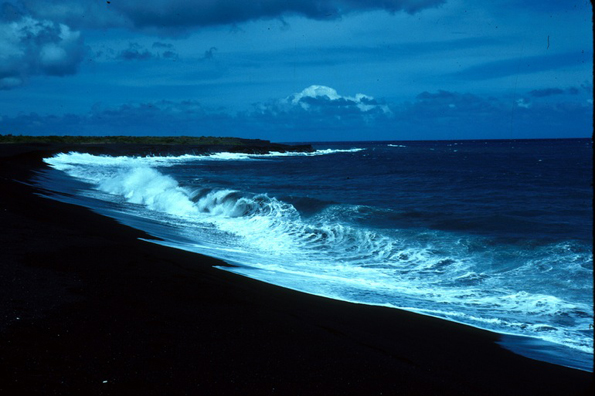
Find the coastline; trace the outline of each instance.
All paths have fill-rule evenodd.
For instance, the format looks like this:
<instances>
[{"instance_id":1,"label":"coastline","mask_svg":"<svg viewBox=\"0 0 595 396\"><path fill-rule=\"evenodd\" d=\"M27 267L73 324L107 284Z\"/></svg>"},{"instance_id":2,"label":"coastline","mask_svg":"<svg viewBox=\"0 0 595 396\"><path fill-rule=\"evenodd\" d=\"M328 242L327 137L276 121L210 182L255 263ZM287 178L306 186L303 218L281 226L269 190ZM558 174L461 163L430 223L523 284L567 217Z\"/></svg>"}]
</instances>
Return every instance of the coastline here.
<instances>
[{"instance_id":1,"label":"coastline","mask_svg":"<svg viewBox=\"0 0 595 396\"><path fill-rule=\"evenodd\" d=\"M524 358L496 345L500 338L496 334L447 321L389 308L359 305L312 296L263 283L213 268L222 261L141 241L149 236L85 209L37 196L36 188L23 184L35 169L42 166L41 157L65 147L28 145L2 146L0 150L0 216L2 223L2 317L6 318L0 326L0 390L12 394L51 393L134 394L439 394L475 395L586 394L593 374ZM102 146L103 153L126 153L127 147Z\"/></svg>"}]
</instances>

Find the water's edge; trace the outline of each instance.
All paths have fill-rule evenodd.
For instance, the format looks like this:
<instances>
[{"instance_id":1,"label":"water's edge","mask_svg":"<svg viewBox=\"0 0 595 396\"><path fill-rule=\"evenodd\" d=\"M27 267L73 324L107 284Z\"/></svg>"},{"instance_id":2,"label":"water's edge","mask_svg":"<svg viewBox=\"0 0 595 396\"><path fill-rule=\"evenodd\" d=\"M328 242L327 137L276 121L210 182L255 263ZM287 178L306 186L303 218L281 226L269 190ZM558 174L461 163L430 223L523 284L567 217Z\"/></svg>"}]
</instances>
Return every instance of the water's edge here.
<instances>
[{"instance_id":1,"label":"water's edge","mask_svg":"<svg viewBox=\"0 0 595 396\"><path fill-rule=\"evenodd\" d=\"M114 210L112 206L97 205L79 198L76 192L69 194L55 190L49 185L38 179L36 186L44 191L44 197L89 208L100 215L115 219L122 224L146 232L153 237L162 240L142 239L145 241L192 252L211 257L226 262L232 266L219 268L235 274L296 291L326 298L367 305L374 305L407 311L444 320L487 331L500 337L498 345L515 353L529 358L589 372L593 371L592 355L587 352L570 352L566 349L554 343L529 336L514 335L470 323L459 322L456 318L448 318L436 316L431 312L416 311L416 309L399 303L396 305L377 303L373 301L351 301L349 295L343 296L326 295L319 291L301 290L299 285L279 284L253 274L248 270L246 264L242 263L241 257L237 257L237 262L232 262L234 258L227 254L220 258L214 250L210 255L208 246L192 245L192 241L187 241L191 244L179 243L177 238L172 240L168 238L168 232L166 228L154 228L155 224L151 223L148 229L142 217L137 219ZM61 184L62 178L53 180Z\"/></svg>"}]
</instances>

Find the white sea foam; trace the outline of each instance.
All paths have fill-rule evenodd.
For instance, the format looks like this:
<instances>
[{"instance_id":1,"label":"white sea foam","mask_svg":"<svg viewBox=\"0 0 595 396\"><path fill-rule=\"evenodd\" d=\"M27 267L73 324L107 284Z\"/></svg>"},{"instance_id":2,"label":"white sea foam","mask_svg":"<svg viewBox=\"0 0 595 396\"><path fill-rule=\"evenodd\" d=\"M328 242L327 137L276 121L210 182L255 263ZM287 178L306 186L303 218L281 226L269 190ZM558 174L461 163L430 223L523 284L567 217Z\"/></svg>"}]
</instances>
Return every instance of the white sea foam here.
<instances>
[{"instance_id":1,"label":"white sea foam","mask_svg":"<svg viewBox=\"0 0 595 396\"><path fill-rule=\"evenodd\" d=\"M308 157L326 155L345 153L354 153L365 150L364 148L353 148L349 149L322 149L311 152L272 152L265 154L257 154L235 153L225 152L212 154L200 157L201 160L245 160L269 158L280 157Z\"/></svg>"},{"instance_id":2,"label":"white sea foam","mask_svg":"<svg viewBox=\"0 0 595 396\"><path fill-rule=\"evenodd\" d=\"M145 167L135 167L133 168L126 168L120 171L113 176L99 182L97 188L101 191L124 197L128 202L145 205L149 209L175 215L188 216L197 214L199 210L188 197L188 191L179 186L176 180L169 176L162 174L153 168Z\"/></svg>"},{"instance_id":3,"label":"white sea foam","mask_svg":"<svg viewBox=\"0 0 595 396\"><path fill-rule=\"evenodd\" d=\"M262 155L230 154L215 154L211 156L155 157L106 157L72 153L59 155L45 161L52 166L91 184L115 202L124 201L139 206L134 211L141 217L163 222L163 215L173 215L167 221L180 237L179 241L169 235L172 246L207 254L245 265L232 271L258 279L302 291L351 301L404 308L502 332L539 337L583 351L593 347L592 339L576 336L586 331L593 319L590 304L569 301L541 284L544 274L551 274L554 282L567 282L593 273L582 264L589 254L570 243L548 245L531 249L531 259L516 258L505 250L495 252L479 237L464 237L439 231L393 230L378 231L355 226L343 221L360 212L360 206L332 205L305 220L292 204L265 194L250 194L232 189L189 189L155 167L167 167L186 161L221 160L242 160L295 155L299 153L274 153ZM324 155L360 149L328 150L298 155ZM533 281L528 282L537 265L545 269Z\"/></svg>"},{"instance_id":4,"label":"white sea foam","mask_svg":"<svg viewBox=\"0 0 595 396\"><path fill-rule=\"evenodd\" d=\"M45 162L57 169L65 171L72 171L83 166L98 166L96 165L127 167L140 165L166 167L178 165L182 163L197 161L213 160L226 161L235 161L281 157L307 157L345 153L354 153L365 150L365 148L351 148L349 149L322 149L311 152L272 152L265 154L255 154L223 152L201 155L196 155L186 154L178 156L118 156L96 155L85 153L74 152L66 153L59 153L52 157L44 159Z\"/></svg>"},{"instance_id":5,"label":"white sea foam","mask_svg":"<svg viewBox=\"0 0 595 396\"><path fill-rule=\"evenodd\" d=\"M110 166L137 166L141 165L152 166L173 166L180 163L202 159L205 156L189 155L189 154L178 156L118 156L94 155L86 153L72 152L68 153L59 153L52 157L43 160L53 167L60 170L70 170L74 167L78 167L88 165L95 166L99 165Z\"/></svg>"}]
</instances>

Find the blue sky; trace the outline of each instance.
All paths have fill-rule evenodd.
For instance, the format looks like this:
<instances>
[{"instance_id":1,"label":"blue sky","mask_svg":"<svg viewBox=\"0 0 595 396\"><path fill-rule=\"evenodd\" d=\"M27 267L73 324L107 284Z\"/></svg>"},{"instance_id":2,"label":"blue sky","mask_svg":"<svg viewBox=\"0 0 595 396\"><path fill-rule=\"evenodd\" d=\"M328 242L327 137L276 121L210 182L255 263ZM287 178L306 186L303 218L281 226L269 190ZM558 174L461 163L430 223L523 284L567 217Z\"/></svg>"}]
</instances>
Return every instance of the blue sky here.
<instances>
[{"instance_id":1,"label":"blue sky","mask_svg":"<svg viewBox=\"0 0 595 396\"><path fill-rule=\"evenodd\" d=\"M437 0L152 0L27 0L3 2L0 8L0 134L63 135L193 135L234 136L284 141L463 139L586 137L592 136L593 90L592 8L589 1Z\"/></svg>"}]
</instances>

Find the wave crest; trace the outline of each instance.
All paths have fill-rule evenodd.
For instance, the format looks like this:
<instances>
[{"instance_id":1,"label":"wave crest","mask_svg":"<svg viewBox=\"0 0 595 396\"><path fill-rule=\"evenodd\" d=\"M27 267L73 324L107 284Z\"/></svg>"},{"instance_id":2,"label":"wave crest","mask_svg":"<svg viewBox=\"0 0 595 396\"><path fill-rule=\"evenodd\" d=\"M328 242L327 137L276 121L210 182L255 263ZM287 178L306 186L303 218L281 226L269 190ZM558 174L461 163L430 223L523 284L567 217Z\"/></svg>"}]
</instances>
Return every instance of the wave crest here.
<instances>
[{"instance_id":1,"label":"wave crest","mask_svg":"<svg viewBox=\"0 0 595 396\"><path fill-rule=\"evenodd\" d=\"M572 243L518 247L502 244L496 249L484 238L427 229L406 228L396 229L395 224L404 214L370 207L319 201L303 197L283 199L229 189L187 187L151 166L169 166L180 159L114 157L100 157L83 154L65 154L46 160L51 165L92 184L103 193L113 195L104 199L141 205L153 211L182 217L172 219L135 208L135 214L160 221L165 218L175 229L183 238L182 248L211 255L246 266L234 271L273 283L325 296L372 304L389 305L456 320L486 328L540 337L580 350L592 347L592 338L582 336L592 322L591 304L575 303L591 284L583 281L592 277L592 255L591 250ZM299 155L310 156L358 150L324 151L318 153L224 154L192 158L192 160L239 160ZM542 284L545 273L568 292L564 299L551 294L548 284ZM202 164L192 164L193 170L200 172ZM307 209L303 218L296 207ZM544 323L557 331L545 331ZM196 178L189 183L199 183Z\"/></svg>"},{"instance_id":2,"label":"wave crest","mask_svg":"<svg viewBox=\"0 0 595 396\"><path fill-rule=\"evenodd\" d=\"M177 181L170 176L164 175L152 168L148 167L136 167L136 168L120 170L116 175L101 182L97 185L99 190L110 194L119 195L125 198L128 202L147 206L150 210L155 210L170 214L186 216L196 214L197 209L189 198L186 190L179 186Z\"/></svg>"}]
</instances>

